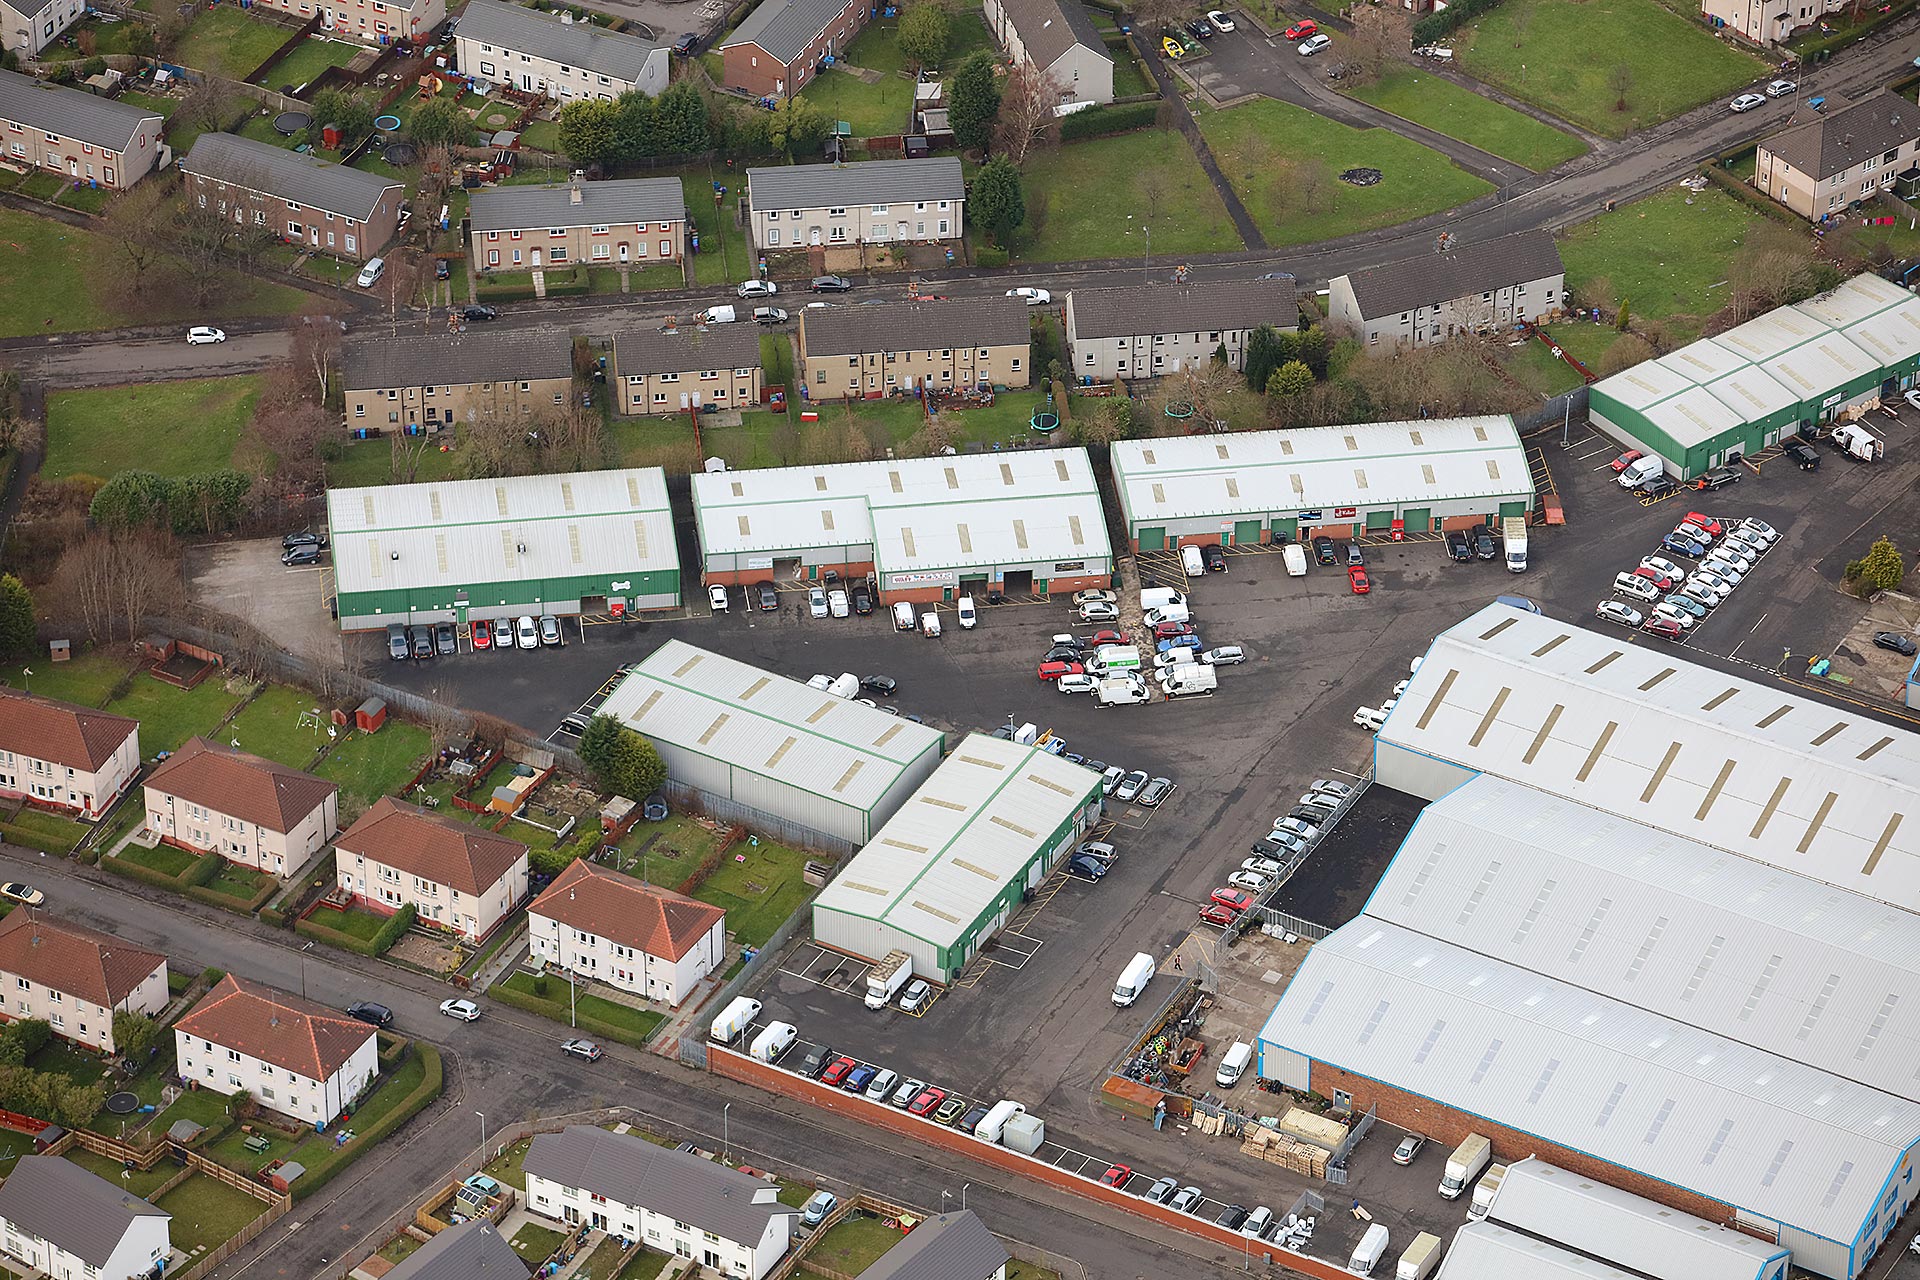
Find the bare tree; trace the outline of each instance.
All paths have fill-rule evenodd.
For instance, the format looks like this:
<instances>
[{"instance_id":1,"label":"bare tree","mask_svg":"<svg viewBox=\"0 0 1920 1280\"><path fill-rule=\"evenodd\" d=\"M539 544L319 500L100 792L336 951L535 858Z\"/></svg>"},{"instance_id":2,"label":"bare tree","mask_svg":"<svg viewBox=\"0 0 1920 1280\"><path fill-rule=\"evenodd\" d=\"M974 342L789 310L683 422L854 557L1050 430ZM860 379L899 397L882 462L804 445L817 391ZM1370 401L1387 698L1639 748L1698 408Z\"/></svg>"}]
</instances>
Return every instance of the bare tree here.
<instances>
[{"instance_id":1,"label":"bare tree","mask_svg":"<svg viewBox=\"0 0 1920 1280\"><path fill-rule=\"evenodd\" d=\"M1060 121L1054 110L1069 96L1063 82L1030 62L1022 62L1011 71L1003 82L1001 102L994 135L994 150L1005 155L1018 167L1034 149L1057 146L1060 134Z\"/></svg>"},{"instance_id":2,"label":"bare tree","mask_svg":"<svg viewBox=\"0 0 1920 1280\"><path fill-rule=\"evenodd\" d=\"M1293 176L1301 211L1308 214L1324 212L1337 206L1337 189L1334 178L1326 162L1316 157L1306 157L1293 166Z\"/></svg>"},{"instance_id":3,"label":"bare tree","mask_svg":"<svg viewBox=\"0 0 1920 1280\"><path fill-rule=\"evenodd\" d=\"M1635 84L1635 71L1631 64L1623 62L1615 65L1608 75L1608 85L1615 95L1614 111L1624 112L1628 110L1627 97Z\"/></svg>"},{"instance_id":4,"label":"bare tree","mask_svg":"<svg viewBox=\"0 0 1920 1280\"><path fill-rule=\"evenodd\" d=\"M260 397L250 423L250 434L272 459L273 475L287 493L309 493L324 485L323 449L338 434L338 425L323 407L309 399L273 394L271 385Z\"/></svg>"},{"instance_id":5,"label":"bare tree","mask_svg":"<svg viewBox=\"0 0 1920 1280\"><path fill-rule=\"evenodd\" d=\"M338 366L344 342L339 323L329 315L310 310L304 312L289 324L292 364L304 374L311 373L314 380L313 401L324 404L328 394L330 378Z\"/></svg>"},{"instance_id":6,"label":"bare tree","mask_svg":"<svg viewBox=\"0 0 1920 1280\"><path fill-rule=\"evenodd\" d=\"M1244 379L1226 363L1211 359L1183 364L1181 369L1163 378L1153 399L1155 412L1163 416L1168 407L1192 409L1190 415L1184 419L1184 426L1191 433L1225 431L1230 399L1244 387Z\"/></svg>"},{"instance_id":7,"label":"bare tree","mask_svg":"<svg viewBox=\"0 0 1920 1280\"><path fill-rule=\"evenodd\" d=\"M391 453L390 468L390 480L395 483L413 483L417 478L420 462L433 446L433 437L427 435L409 436L397 431L389 436Z\"/></svg>"},{"instance_id":8,"label":"bare tree","mask_svg":"<svg viewBox=\"0 0 1920 1280\"><path fill-rule=\"evenodd\" d=\"M1382 6L1358 5L1350 11L1352 26L1351 37L1342 55L1346 68L1343 84L1355 87L1373 82L1390 67L1408 61L1411 42L1411 24L1404 10Z\"/></svg>"},{"instance_id":9,"label":"bare tree","mask_svg":"<svg viewBox=\"0 0 1920 1280\"><path fill-rule=\"evenodd\" d=\"M158 602L169 599L178 585L178 548L171 536L151 531L119 531L111 533L95 530L69 545L55 568L56 596L75 612L70 620L84 628L91 643L113 639L117 623L124 623L129 642L137 635L141 620Z\"/></svg>"},{"instance_id":10,"label":"bare tree","mask_svg":"<svg viewBox=\"0 0 1920 1280\"><path fill-rule=\"evenodd\" d=\"M166 249L176 213L176 194L165 180L154 178L136 185L108 205L103 216L107 236L125 272L116 274L123 283L131 301L144 299L153 269L165 263Z\"/></svg>"},{"instance_id":11,"label":"bare tree","mask_svg":"<svg viewBox=\"0 0 1920 1280\"><path fill-rule=\"evenodd\" d=\"M188 121L203 131L222 131L231 124L240 110L240 100L227 81L217 76L208 76L192 87L176 110L174 118Z\"/></svg>"},{"instance_id":12,"label":"bare tree","mask_svg":"<svg viewBox=\"0 0 1920 1280\"><path fill-rule=\"evenodd\" d=\"M1150 42L1157 42L1157 33L1176 22L1187 6L1180 0L1134 0L1128 11L1135 31L1147 34Z\"/></svg>"}]
</instances>

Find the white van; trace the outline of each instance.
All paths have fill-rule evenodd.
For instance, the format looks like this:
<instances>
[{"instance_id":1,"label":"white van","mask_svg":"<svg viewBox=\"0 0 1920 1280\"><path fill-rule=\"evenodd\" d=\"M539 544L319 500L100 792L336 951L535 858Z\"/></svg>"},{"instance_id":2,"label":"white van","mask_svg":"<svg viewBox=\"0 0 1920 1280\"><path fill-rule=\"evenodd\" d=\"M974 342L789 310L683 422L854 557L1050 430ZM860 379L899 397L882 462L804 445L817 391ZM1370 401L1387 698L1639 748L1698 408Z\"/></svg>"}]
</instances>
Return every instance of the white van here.
<instances>
[{"instance_id":1,"label":"white van","mask_svg":"<svg viewBox=\"0 0 1920 1280\"><path fill-rule=\"evenodd\" d=\"M831 682L827 691L834 697L842 699L851 699L860 691L860 682L858 677L851 673L843 673Z\"/></svg>"},{"instance_id":2,"label":"white van","mask_svg":"<svg viewBox=\"0 0 1920 1280\"><path fill-rule=\"evenodd\" d=\"M1305 576L1307 572L1307 560L1304 548L1296 542L1288 542L1282 548L1283 560L1287 574L1294 577Z\"/></svg>"},{"instance_id":3,"label":"white van","mask_svg":"<svg viewBox=\"0 0 1920 1280\"><path fill-rule=\"evenodd\" d=\"M1366 1231L1352 1253L1347 1269L1358 1276L1370 1276L1386 1251L1388 1243L1388 1230L1382 1223L1374 1222Z\"/></svg>"},{"instance_id":4,"label":"white van","mask_svg":"<svg viewBox=\"0 0 1920 1280\"><path fill-rule=\"evenodd\" d=\"M696 319L700 324L715 325L735 322L737 318L736 308L729 303L711 307L697 314Z\"/></svg>"},{"instance_id":5,"label":"white van","mask_svg":"<svg viewBox=\"0 0 1920 1280\"><path fill-rule=\"evenodd\" d=\"M923 635L932 638L938 638L941 634L941 623L937 612L929 610L920 615L920 630Z\"/></svg>"},{"instance_id":6,"label":"white van","mask_svg":"<svg viewBox=\"0 0 1920 1280\"><path fill-rule=\"evenodd\" d=\"M759 1014L762 1007L761 1002L742 996L734 999L710 1025L710 1040L721 1043L731 1042L743 1032Z\"/></svg>"},{"instance_id":7,"label":"white van","mask_svg":"<svg viewBox=\"0 0 1920 1280\"><path fill-rule=\"evenodd\" d=\"M1657 456L1647 455L1636 460L1625 468L1617 479L1621 488L1635 489L1662 472L1664 468L1661 460Z\"/></svg>"},{"instance_id":8,"label":"white van","mask_svg":"<svg viewBox=\"0 0 1920 1280\"><path fill-rule=\"evenodd\" d=\"M1113 992L1113 1002L1120 1007L1130 1007L1155 975L1156 967L1152 956L1145 953L1137 953L1128 963L1119 978Z\"/></svg>"},{"instance_id":9,"label":"white van","mask_svg":"<svg viewBox=\"0 0 1920 1280\"><path fill-rule=\"evenodd\" d=\"M972 1133L974 1137L990 1144L999 1144L1007 1122L1016 1116L1025 1114L1026 1109L1023 1105L1011 1100L1002 1099L993 1106Z\"/></svg>"},{"instance_id":10,"label":"white van","mask_svg":"<svg viewBox=\"0 0 1920 1280\"><path fill-rule=\"evenodd\" d=\"M1230 1089L1237 1083L1247 1067L1252 1057L1252 1047L1248 1042L1235 1041L1223 1057L1216 1072L1216 1084L1223 1089Z\"/></svg>"},{"instance_id":11,"label":"white van","mask_svg":"<svg viewBox=\"0 0 1920 1280\"><path fill-rule=\"evenodd\" d=\"M893 620L896 631L910 631L914 629L916 624L915 614L912 604L905 602L896 602L892 607Z\"/></svg>"},{"instance_id":12,"label":"white van","mask_svg":"<svg viewBox=\"0 0 1920 1280\"><path fill-rule=\"evenodd\" d=\"M1205 576L1205 566L1203 556L1197 544L1182 545L1180 552L1182 566L1187 578L1199 578Z\"/></svg>"},{"instance_id":13,"label":"white van","mask_svg":"<svg viewBox=\"0 0 1920 1280\"><path fill-rule=\"evenodd\" d=\"M365 264L357 277L356 283L360 288L371 288L384 274L384 259L376 256Z\"/></svg>"},{"instance_id":14,"label":"white van","mask_svg":"<svg viewBox=\"0 0 1920 1280\"><path fill-rule=\"evenodd\" d=\"M774 1022L767 1025L750 1045L750 1057L769 1064L776 1062L790 1048L797 1038L797 1027L792 1024L781 1022Z\"/></svg>"},{"instance_id":15,"label":"white van","mask_svg":"<svg viewBox=\"0 0 1920 1280\"><path fill-rule=\"evenodd\" d=\"M1187 600L1183 593L1172 588L1144 588L1139 595L1142 611L1173 608L1185 610L1187 606Z\"/></svg>"},{"instance_id":16,"label":"white van","mask_svg":"<svg viewBox=\"0 0 1920 1280\"><path fill-rule=\"evenodd\" d=\"M973 598L969 595L961 595L956 602L956 607L959 624L962 629L973 629L977 622L977 614Z\"/></svg>"}]
</instances>

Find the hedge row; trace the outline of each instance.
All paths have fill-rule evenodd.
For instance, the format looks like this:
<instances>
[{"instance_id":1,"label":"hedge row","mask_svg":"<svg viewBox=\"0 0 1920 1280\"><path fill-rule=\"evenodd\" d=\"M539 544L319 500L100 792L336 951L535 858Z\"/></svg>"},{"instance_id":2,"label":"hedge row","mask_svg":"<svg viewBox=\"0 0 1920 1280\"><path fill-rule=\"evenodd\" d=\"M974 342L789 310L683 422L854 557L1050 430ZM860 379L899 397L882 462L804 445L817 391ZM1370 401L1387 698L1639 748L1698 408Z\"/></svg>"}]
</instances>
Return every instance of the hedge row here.
<instances>
[{"instance_id":1,"label":"hedge row","mask_svg":"<svg viewBox=\"0 0 1920 1280\"><path fill-rule=\"evenodd\" d=\"M417 912L413 904L408 904L384 922L371 939L363 939L316 922L310 917L301 918L295 922L295 931L301 935L370 957L383 955L414 922Z\"/></svg>"},{"instance_id":2,"label":"hedge row","mask_svg":"<svg viewBox=\"0 0 1920 1280\"><path fill-rule=\"evenodd\" d=\"M171 876L122 857L115 857L101 861L101 865L113 874L177 892L183 888L180 877Z\"/></svg>"},{"instance_id":3,"label":"hedge row","mask_svg":"<svg viewBox=\"0 0 1920 1280\"><path fill-rule=\"evenodd\" d=\"M1747 183L1717 165L1708 165L1704 171L1708 179L1754 210L1774 219L1798 228L1805 227L1804 220L1790 210L1766 197Z\"/></svg>"},{"instance_id":4,"label":"hedge row","mask_svg":"<svg viewBox=\"0 0 1920 1280\"><path fill-rule=\"evenodd\" d=\"M16 845L48 853L65 855L71 851L71 844L0 821L0 840Z\"/></svg>"},{"instance_id":5,"label":"hedge row","mask_svg":"<svg viewBox=\"0 0 1920 1280\"><path fill-rule=\"evenodd\" d=\"M1416 47L1432 44L1461 26L1498 6L1503 0L1457 0L1447 8L1428 15L1414 24L1412 31L1412 43Z\"/></svg>"},{"instance_id":6,"label":"hedge row","mask_svg":"<svg viewBox=\"0 0 1920 1280\"><path fill-rule=\"evenodd\" d=\"M502 981L489 989L488 994L491 998L544 1018L555 1019L555 1002L511 988ZM648 1036L639 1036L576 1009L573 1015L577 1030L587 1031L598 1038L626 1044L639 1048L646 1047ZM564 1002L561 1003L561 1014L565 1013Z\"/></svg>"},{"instance_id":7,"label":"hedge row","mask_svg":"<svg viewBox=\"0 0 1920 1280\"><path fill-rule=\"evenodd\" d=\"M1897 20L1912 12L1920 0L1898 0L1888 8L1874 15L1871 21L1857 27L1806 43L1797 50L1804 66L1811 66L1824 59L1839 49L1866 38L1879 28Z\"/></svg>"},{"instance_id":8,"label":"hedge row","mask_svg":"<svg viewBox=\"0 0 1920 1280\"><path fill-rule=\"evenodd\" d=\"M186 886L182 891L185 895L198 901L240 914L251 915L258 911L278 890L280 886L270 879L249 900L242 902L229 895L217 892L196 884Z\"/></svg>"},{"instance_id":9,"label":"hedge row","mask_svg":"<svg viewBox=\"0 0 1920 1280\"><path fill-rule=\"evenodd\" d=\"M1061 123L1061 138L1063 142L1128 132L1151 127L1157 119L1159 104L1158 99L1151 101L1088 108L1065 117Z\"/></svg>"},{"instance_id":10,"label":"hedge row","mask_svg":"<svg viewBox=\"0 0 1920 1280\"><path fill-rule=\"evenodd\" d=\"M415 1042L414 1048L421 1056L425 1069L421 1084L396 1107L369 1126L354 1125L358 1136L351 1155L338 1146L329 1154L337 1158L319 1161L318 1167L309 1166L306 1174L294 1183L293 1194L296 1202L311 1196L368 1149L383 1140L423 1110L441 1094L443 1087L443 1065L438 1051L426 1042Z\"/></svg>"}]
</instances>

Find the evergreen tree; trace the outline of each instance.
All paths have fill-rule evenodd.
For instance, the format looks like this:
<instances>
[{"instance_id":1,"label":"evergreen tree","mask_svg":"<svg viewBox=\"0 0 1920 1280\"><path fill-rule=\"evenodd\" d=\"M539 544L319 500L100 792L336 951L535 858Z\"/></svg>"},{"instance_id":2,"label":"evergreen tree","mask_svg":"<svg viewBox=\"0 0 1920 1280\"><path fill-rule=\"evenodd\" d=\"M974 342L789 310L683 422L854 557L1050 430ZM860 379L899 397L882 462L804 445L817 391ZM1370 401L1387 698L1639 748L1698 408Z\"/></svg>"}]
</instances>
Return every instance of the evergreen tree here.
<instances>
[{"instance_id":1,"label":"evergreen tree","mask_svg":"<svg viewBox=\"0 0 1920 1280\"><path fill-rule=\"evenodd\" d=\"M980 169L973 181L969 194L971 216L986 230L996 245L1006 246L1009 236L1025 221L1026 210L1019 172L1005 156L996 156Z\"/></svg>"},{"instance_id":2,"label":"evergreen tree","mask_svg":"<svg viewBox=\"0 0 1920 1280\"><path fill-rule=\"evenodd\" d=\"M995 57L991 52L981 51L970 55L961 65L954 78L949 120L960 146L969 150L983 149L988 145L1000 105L1000 92L995 76Z\"/></svg>"},{"instance_id":3,"label":"evergreen tree","mask_svg":"<svg viewBox=\"0 0 1920 1280\"><path fill-rule=\"evenodd\" d=\"M11 574L0 576L0 656L28 656L36 649L36 633L33 600L28 589L19 578Z\"/></svg>"}]
</instances>

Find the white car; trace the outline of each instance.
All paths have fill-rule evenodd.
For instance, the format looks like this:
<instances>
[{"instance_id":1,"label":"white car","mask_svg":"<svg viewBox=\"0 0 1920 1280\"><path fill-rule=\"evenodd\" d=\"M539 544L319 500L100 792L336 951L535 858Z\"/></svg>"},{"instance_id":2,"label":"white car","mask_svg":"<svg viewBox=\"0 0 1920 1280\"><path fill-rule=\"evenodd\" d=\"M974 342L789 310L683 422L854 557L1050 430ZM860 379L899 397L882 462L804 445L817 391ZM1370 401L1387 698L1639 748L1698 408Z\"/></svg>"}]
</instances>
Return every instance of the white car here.
<instances>
[{"instance_id":1,"label":"white car","mask_svg":"<svg viewBox=\"0 0 1920 1280\"><path fill-rule=\"evenodd\" d=\"M1311 784L1310 791L1327 793L1344 799L1351 797L1354 793L1354 788L1350 785L1338 781L1325 779L1317 779Z\"/></svg>"},{"instance_id":2,"label":"white car","mask_svg":"<svg viewBox=\"0 0 1920 1280\"><path fill-rule=\"evenodd\" d=\"M1216 10L1206 13L1207 22L1219 33L1230 33L1236 30L1236 26L1230 16L1221 11Z\"/></svg>"},{"instance_id":3,"label":"white car","mask_svg":"<svg viewBox=\"0 0 1920 1280\"><path fill-rule=\"evenodd\" d=\"M1331 45L1331 37L1323 33L1319 33L1310 37L1299 45L1297 51L1300 56L1313 56Z\"/></svg>"},{"instance_id":4,"label":"white car","mask_svg":"<svg viewBox=\"0 0 1920 1280\"><path fill-rule=\"evenodd\" d=\"M1778 531L1764 521L1756 518L1747 518L1742 521L1739 527L1742 531L1757 535L1769 546L1778 539L1779 535Z\"/></svg>"},{"instance_id":5,"label":"white car","mask_svg":"<svg viewBox=\"0 0 1920 1280\"><path fill-rule=\"evenodd\" d=\"M1214 665L1235 665L1245 661L1245 653L1239 645L1224 645L1199 653L1199 660L1203 663Z\"/></svg>"},{"instance_id":6,"label":"white car","mask_svg":"<svg viewBox=\"0 0 1920 1280\"><path fill-rule=\"evenodd\" d=\"M1304 840L1313 840L1319 832L1318 826L1296 818L1284 817L1276 820L1272 830L1289 832ZM1382 707L1380 711L1382 722L1390 708Z\"/></svg>"},{"instance_id":7,"label":"white car","mask_svg":"<svg viewBox=\"0 0 1920 1280\"><path fill-rule=\"evenodd\" d=\"M1772 81L1766 86L1765 95L1770 98L1778 98L1792 95L1798 89L1795 81L1784 79L1777 79Z\"/></svg>"},{"instance_id":8,"label":"white car","mask_svg":"<svg viewBox=\"0 0 1920 1280\"><path fill-rule=\"evenodd\" d=\"M771 281L749 280L739 285L736 291L738 297L744 299L774 296L778 291L777 285Z\"/></svg>"},{"instance_id":9,"label":"white car","mask_svg":"<svg viewBox=\"0 0 1920 1280\"><path fill-rule=\"evenodd\" d=\"M1685 630L1691 629L1698 621L1693 614L1669 602L1663 601L1651 609L1651 617L1666 619L1675 623Z\"/></svg>"},{"instance_id":10,"label":"white car","mask_svg":"<svg viewBox=\"0 0 1920 1280\"><path fill-rule=\"evenodd\" d=\"M189 345L210 344L224 342L227 336L222 329L206 326L191 327L186 338Z\"/></svg>"},{"instance_id":11,"label":"white car","mask_svg":"<svg viewBox=\"0 0 1920 1280\"><path fill-rule=\"evenodd\" d=\"M1620 601L1606 600L1599 603L1596 610L1597 616L1605 620L1611 621L1627 627L1638 627L1643 620L1643 614Z\"/></svg>"},{"instance_id":12,"label":"white car","mask_svg":"<svg viewBox=\"0 0 1920 1280\"><path fill-rule=\"evenodd\" d=\"M1738 526L1729 530L1725 536L1720 550L1732 549L1755 561L1769 549L1769 544L1757 534L1743 527Z\"/></svg>"},{"instance_id":13,"label":"white car","mask_svg":"<svg viewBox=\"0 0 1920 1280\"><path fill-rule=\"evenodd\" d=\"M1737 574L1728 574L1720 570L1703 566L1692 575L1694 580L1701 581L1714 588L1724 598L1729 595L1737 584Z\"/></svg>"},{"instance_id":14,"label":"white car","mask_svg":"<svg viewBox=\"0 0 1920 1280\"><path fill-rule=\"evenodd\" d=\"M1684 580L1688 573L1671 560L1656 555L1643 558L1640 562L1640 567L1650 569L1664 577L1674 581Z\"/></svg>"},{"instance_id":15,"label":"white car","mask_svg":"<svg viewBox=\"0 0 1920 1280\"><path fill-rule=\"evenodd\" d=\"M1282 864L1274 859L1259 857L1250 857L1242 861L1240 870L1267 876L1277 876L1282 869Z\"/></svg>"},{"instance_id":16,"label":"white car","mask_svg":"<svg viewBox=\"0 0 1920 1280\"><path fill-rule=\"evenodd\" d=\"M477 1021L481 1016L481 1009L471 1001L464 999L449 999L441 1003L440 1010L444 1015L468 1022Z\"/></svg>"},{"instance_id":17,"label":"white car","mask_svg":"<svg viewBox=\"0 0 1920 1280\"><path fill-rule=\"evenodd\" d=\"M534 617L524 614L515 621L515 634L518 647L522 649L536 649L540 647L540 639Z\"/></svg>"},{"instance_id":18,"label":"white car","mask_svg":"<svg viewBox=\"0 0 1920 1280\"><path fill-rule=\"evenodd\" d=\"M1359 707L1355 712L1353 718L1354 724L1372 731L1376 731L1384 724L1385 714L1377 708Z\"/></svg>"},{"instance_id":19,"label":"white car","mask_svg":"<svg viewBox=\"0 0 1920 1280\"><path fill-rule=\"evenodd\" d=\"M1117 607L1111 603L1100 601L1091 601L1079 607L1079 616L1081 621L1090 623L1099 622L1113 622L1118 620L1119 615Z\"/></svg>"},{"instance_id":20,"label":"white car","mask_svg":"<svg viewBox=\"0 0 1920 1280\"><path fill-rule=\"evenodd\" d=\"M1690 520L1680 522L1673 532L1679 535L1690 539L1710 548L1716 540L1716 536L1711 530Z\"/></svg>"},{"instance_id":21,"label":"white car","mask_svg":"<svg viewBox=\"0 0 1920 1280\"><path fill-rule=\"evenodd\" d=\"M1096 676L1084 673L1071 673L1059 677L1055 682L1056 687L1061 694L1087 693L1096 690L1099 682Z\"/></svg>"},{"instance_id":22,"label":"white car","mask_svg":"<svg viewBox=\"0 0 1920 1280\"><path fill-rule=\"evenodd\" d=\"M1729 104L1732 111L1736 113L1745 112L1764 105L1766 100L1762 95L1753 93L1746 93L1738 96Z\"/></svg>"},{"instance_id":23,"label":"white car","mask_svg":"<svg viewBox=\"0 0 1920 1280\"><path fill-rule=\"evenodd\" d=\"M829 603L827 595L824 589L818 586L809 587L808 599L810 614L815 619L825 618L829 616Z\"/></svg>"},{"instance_id":24,"label":"white car","mask_svg":"<svg viewBox=\"0 0 1920 1280\"><path fill-rule=\"evenodd\" d=\"M956 611L958 622L962 629L973 629L977 624L978 619L974 599L969 595L963 595L956 600Z\"/></svg>"},{"instance_id":25,"label":"white car","mask_svg":"<svg viewBox=\"0 0 1920 1280\"><path fill-rule=\"evenodd\" d=\"M727 612L729 607L728 591L725 586L717 584L709 587L709 599L712 612L717 613Z\"/></svg>"},{"instance_id":26,"label":"white car","mask_svg":"<svg viewBox=\"0 0 1920 1280\"><path fill-rule=\"evenodd\" d=\"M1716 607L1723 599L1722 593L1711 585L1695 577L1687 580L1680 588L1681 593L1710 609Z\"/></svg>"},{"instance_id":27,"label":"white car","mask_svg":"<svg viewBox=\"0 0 1920 1280\"><path fill-rule=\"evenodd\" d=\"M1157 669L1164 669L1179 665L1191 665L1195 660L1193 651L1185 647L1177 647L1154 655L1153 666Z\"/></svg>"},{"instance_id":28,"label":"white car","mask_svg":"<svg viewBox=\"0 0 1920 1280\"><path fill-rule=\"evenodd\" d=\"M1232 873L1227 879L1228 885L1233 888L1242 889L1255 894L1264 892L1272 883L1272 878L1255 872L1242 870Z\"/></svg>"},{"instance_id":29,"label":"white car","mask_svg":"<svg viewBox=\"0 0 1920 1280\"><path fill-rule=\"evenodd\" d=\"M1042 306L1050 304L1051 298L1048 290L1032 287L1021 287L1007 291L1005 296L1024 299L1028 306Z\"/></svg>"},{"instance_id":30,"label":"white car","mask_svg":"<svg viewBox=\"0 0 1920 1280\"><path fill-rule=\"evenodd\" d=\"M1635 574L1623 573L1616 576L1612 589L1617 594L1625 595L1643 602L1649 602L1657 598L1660 593L1659 589L1651 579Z\"/></svg>"},{"instance_id":31,"label":"white car","mask_svg":"<svg viewBox=\"0 0 1920 1280\"><path fill-rule=\"evenodd\" d=\"M1920 388L1917 388L1904 393L1903 398L1909 406L1920 409Z\"/></svg>"},{"instance_id":32,"label":"white car","mask_svg":"<svg viewBox=\"0 0 1920 1280\"><path fill-rule=\"evenodd\" d=\"M1701 567L1713 570L1736 584L1752 571L1752 562L1736 545L1724 544L1703 557Z\"/></svg>"},{"instance_id":33,"label":"white car","mask_svg":"<svg viewBox=\"0 0 1920 1280\"><path fill-rule=\"evenodd\" d=\"M850 616L849 596L845 590L836 589L828 593L828 602L830 615L835 618L846 618Z\"/></svg>"}]
</instances>

